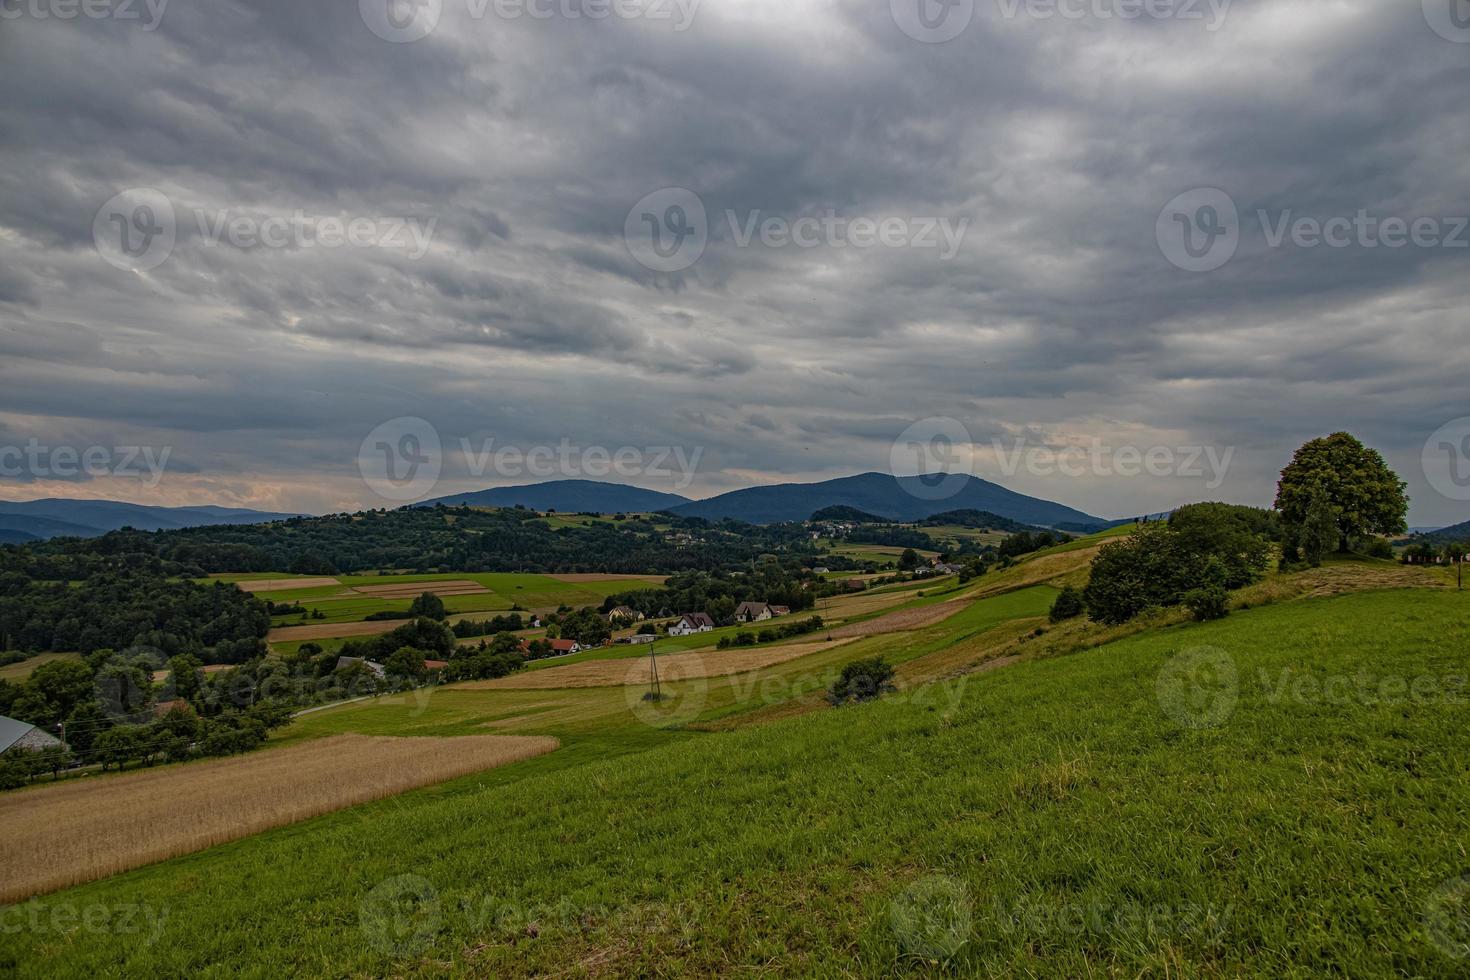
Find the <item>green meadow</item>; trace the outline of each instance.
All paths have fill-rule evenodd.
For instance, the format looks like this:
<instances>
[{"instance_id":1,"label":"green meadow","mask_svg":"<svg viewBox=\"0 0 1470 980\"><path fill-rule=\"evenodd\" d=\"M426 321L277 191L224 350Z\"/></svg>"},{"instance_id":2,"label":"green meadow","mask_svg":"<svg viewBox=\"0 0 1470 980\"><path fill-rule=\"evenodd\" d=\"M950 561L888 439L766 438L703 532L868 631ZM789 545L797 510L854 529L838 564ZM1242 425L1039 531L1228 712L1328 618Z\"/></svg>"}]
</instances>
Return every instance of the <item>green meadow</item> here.
<instances>
[{"instance_id":1,"label":"green meadow","mask_svg":"<svg viewBox=\"0 0 1470 980\"><path fill-rule=\"evenodd\" d=\"M536 729L561 733L564 748L540 759L337 813L42 898L35 910L125 905L168 911L158 933L100 934L81 928L0 933L0 960L21 976L213 974L226 961L248 976L511 976L554 973L855 975L1462 976L1466 924L1462 876L1470 872L1470 731L1464 726L1470 605L1454 591L1396 590L1290 602L1248 610L1216 623L1174 625L1089 650L907 690L878 701L720 733L649 722L624 691L435 691L427 704L350 706L305 717L286 733L289 740L340 731L428 735ZM831 666L869 643L903 658L1045 608L1045 588L974 603L935 632L876 637L834 649ZM711 681L697 718L732 710L740 691ZM824 665L793 663L777 696L791 696Z\"/></svg>"}]
</instances>

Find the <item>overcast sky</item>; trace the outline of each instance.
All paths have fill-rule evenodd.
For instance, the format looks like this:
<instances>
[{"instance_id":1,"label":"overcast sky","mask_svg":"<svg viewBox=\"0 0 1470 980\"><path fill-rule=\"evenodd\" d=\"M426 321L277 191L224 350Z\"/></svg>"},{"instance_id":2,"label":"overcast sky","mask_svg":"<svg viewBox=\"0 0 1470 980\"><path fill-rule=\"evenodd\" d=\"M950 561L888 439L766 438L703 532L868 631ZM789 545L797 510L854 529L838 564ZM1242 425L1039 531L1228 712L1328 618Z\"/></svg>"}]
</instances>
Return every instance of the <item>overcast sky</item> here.
<instances>
[{"instance_id":1,"label":"overcast sky","mask_svg":"<svg viewBox=\"0 0 1470 980\"><path fill-rule=\"evenodd\" d=\"M911 442L938 446L939 462L1108 518L1210 498L1269 505L1277 472L1302 440L1346 428L1382 450L1410 485L1414 525L1470 520L1470 490L1436 472L1470 451L1470 230L1470 63L1470 3L1460 0L1061 1L1067 16L1016 0L782 0L536 0L534 13L510 0L177 0L77 11L74 0L0 0L0 447L37 447L39 464L0 456L0 497L79 496L326 512L387 504L361 460L388 444L440 473L413 486L425 496L544 479L494 450L560 446L555 476L598 476L595 448L639 450L608 478L697 497L752 484L918 466ZM168 454L161 480L123 464L132 445ZM106 450L79 476L62 447ZM1338 220L1329 246L1300 220Z\"/></svg>"}]
</instances>

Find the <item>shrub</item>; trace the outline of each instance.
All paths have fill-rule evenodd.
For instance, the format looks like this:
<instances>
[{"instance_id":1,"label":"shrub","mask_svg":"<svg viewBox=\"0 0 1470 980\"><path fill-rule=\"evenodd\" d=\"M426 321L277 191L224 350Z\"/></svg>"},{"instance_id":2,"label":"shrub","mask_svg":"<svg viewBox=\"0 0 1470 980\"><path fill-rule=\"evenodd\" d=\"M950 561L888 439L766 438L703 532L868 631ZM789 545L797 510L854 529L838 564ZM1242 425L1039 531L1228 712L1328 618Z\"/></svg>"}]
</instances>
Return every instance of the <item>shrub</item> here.
<instances>
[{"instance_id":1,"label":"shrub","mask_svg":"<svg viewBox=\"0 0 1470 980\"><path fill-rule=\"evenodd\" d=\"M840 705L852 701L862 702L875 699L884 693L896 690L892 682L895 671L881 656L869 659L851 662L844 667L839 678L828 691L828 701L834 705Z\"/></svg>"},{"instance_id":2,"label":"shrub","mask_svg":"<svg viewBox=\"0 0 1470 980\"><path fill-rule=\"evenodd\" d=\"M1074 618L1081 615L1084 611L1084 605L1082 595L1077 589L1071 586L1066 586L1055 601L1050 611L1050 621L1055 623Z\"/></svg>"},{"instance_id":3,"label":"shrub","mask_svg":"<svg viewBox=\"0 0 1470 980\"><path fill-rule=\"evenodd\" d=\"M435 620L443 620L447 618L447 612L443 599L434 593L426 591L413 601L408 611L408 618L424 617Z\"/></svg>"},{"instance_id":4,"label":"shrub","mask_svg":"<svg viewBox=\"0 0 1470 980\"><path fill-rule=\"evenodd\" d=\"M1223 586L1211 584L1191 590L1183 595L1183 603L1191 612L1195 620L1202 622L1224 618L1228 613L1228 592Z\"/></svg>"}]
</instances>

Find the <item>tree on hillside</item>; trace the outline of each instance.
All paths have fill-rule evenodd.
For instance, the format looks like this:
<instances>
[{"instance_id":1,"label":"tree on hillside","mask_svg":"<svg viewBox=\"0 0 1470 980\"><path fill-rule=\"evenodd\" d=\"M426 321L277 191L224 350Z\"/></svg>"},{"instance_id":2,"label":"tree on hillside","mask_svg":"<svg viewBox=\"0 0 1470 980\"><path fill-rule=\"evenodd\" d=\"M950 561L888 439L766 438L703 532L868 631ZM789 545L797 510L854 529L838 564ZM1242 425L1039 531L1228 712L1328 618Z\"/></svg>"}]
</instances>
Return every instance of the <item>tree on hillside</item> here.
<instances>
[{"instance_id":1,"label":"tree on hillside","mask_svg":"<svg viewBox=\"0 0 1470 980\"><path fill-rule=\"evenodd\" d=\"M910 571L916 568L920 562L920 557L916 551L912 548L906 548L902 553L898 561L898 568L902 571Z\"/></svg>"},{"instance_id":2,"label":"tree on hillside","mask_svg":"<svg viewBox=\"0 0 1470 980\"><path fill-rule=\"evenodd\" d=\"M1405 532L1408 499L1405 493L1406 485L1388 465L1378 451L1368 448L1349 433L1340 432L1303 444L1281 474L1275 505L1284 523L1295 528L1306 528L1314 494L1320 489L1330 510L1337 533L1339 550L1348 551L1350 539L1374 534L1391 535Z\"/></svg>"},{"instance_id":3,"label":"tree on hillside","mask_svg":"<svg viewBox=\"0 0 1470 980\"><path fill-rule=\"evenodd\" d=\"M431 591L426 591L412 601L408 611L411 617L425 617L435 620L443 620L447 618L447 613L445 605L441 597Z\"/></svg>"}]
</instances>

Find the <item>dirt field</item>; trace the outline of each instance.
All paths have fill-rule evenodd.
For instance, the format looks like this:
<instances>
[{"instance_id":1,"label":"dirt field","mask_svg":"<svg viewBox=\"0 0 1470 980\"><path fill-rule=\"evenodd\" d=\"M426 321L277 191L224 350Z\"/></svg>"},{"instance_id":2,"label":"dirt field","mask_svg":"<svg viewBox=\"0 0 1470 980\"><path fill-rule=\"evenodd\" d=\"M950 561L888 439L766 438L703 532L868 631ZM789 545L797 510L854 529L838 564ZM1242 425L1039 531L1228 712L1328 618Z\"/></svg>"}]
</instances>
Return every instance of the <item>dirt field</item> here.
<instances>
[{"instance_id":1,"label":"dirt field","mask_svg":"<svg viewBox=\"0 0 1470 980\"><path fill-rule=\"evenodd\" d=\"M581 583L615 581L640 581L658 584L663 584L669 576L661 575L643 575L608 573L566 573L547 576L565 583Z\"/></svg>"},{"instance_id":2,"label":"dirt field","mask_svg":"<svg viewBox=\"0 0 1470 980\"><path fill-rule=\"evenodd\" d=\"M116 776L85 778L0 795L0 821L7 829L0 837L0 902L10 902L194 851L349 806L540 755L557 748L558 740L549 737L475 736L448 738L399 738L340 735L278 749L265 748L244 756L164 767Z\"/></svg>"},{"instance_id":3,"label":"dirt field","mask_svg":"<svg viewBox=\"0 0 1470 980\"><path fill-rule=\"evenodd\" d=\"M732 675L771 666L842 645L838 642L813 641L793 644L692 652L657 657L660 679L667 681ZM555 689L639 685L647 683L649 676L649 660L646 656L615 660L591 661L518 674L496 680L471 682L454 686L458 689Z\"/></svg>"},{"instance_id":4,"label":"dirt field","mask_svg":"<svg viewBox=\"0 0 1470 980\"><path fill-rule=\"evenodd\" d=\"M451 580L414 583L398 583L387 585L361 585L353 587L353 592L384 599L413 599L427 592L440 596L450 596L486 594L492 591L477 582L466 580Z\"/></svg>"},{"instance_id":5,"label":"dirt field","mask_svg":"<svg viewBox=\"0 0 1470 980\"><path fill-rule=\"evenodd\" d=\"M253 594L268 592L317 588L342 585L335 577L312 577L304 578L250 580L236 583L241 590Z\"/></svg>"}]
</instances>

